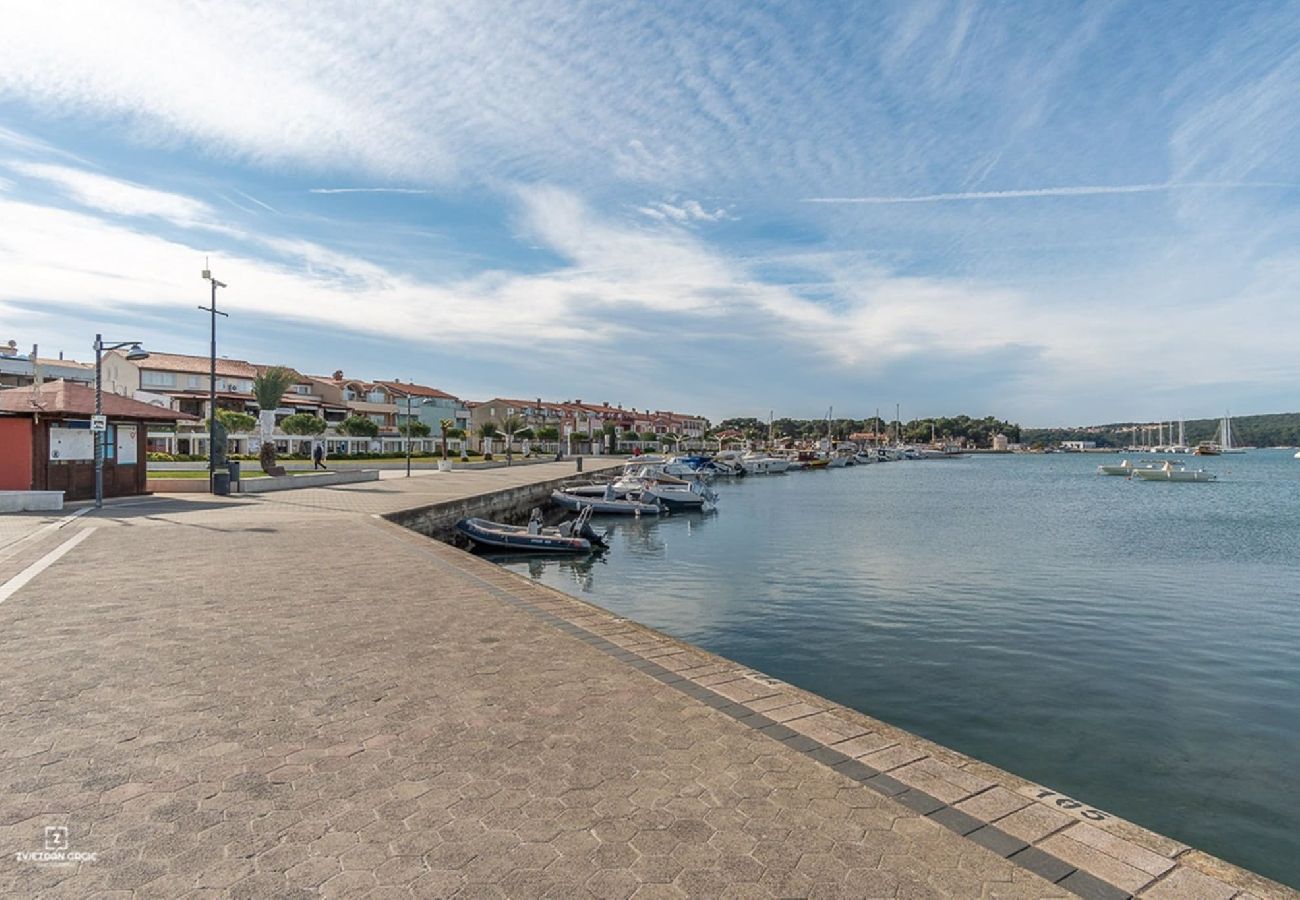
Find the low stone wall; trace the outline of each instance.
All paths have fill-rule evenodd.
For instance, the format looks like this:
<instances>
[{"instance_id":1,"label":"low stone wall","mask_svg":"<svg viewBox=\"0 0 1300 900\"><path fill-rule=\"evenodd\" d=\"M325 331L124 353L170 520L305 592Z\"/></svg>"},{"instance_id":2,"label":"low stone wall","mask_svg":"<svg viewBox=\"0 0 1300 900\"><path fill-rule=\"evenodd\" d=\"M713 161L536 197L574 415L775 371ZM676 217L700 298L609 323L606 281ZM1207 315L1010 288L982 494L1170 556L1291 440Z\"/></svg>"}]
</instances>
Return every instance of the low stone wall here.
<instances>
[{"instance_id":1,"label":"low stone wall","mask_svg":"<svg viewBox=\"0 0 1300 900\"><path fill-rule=\"evenodd\" d=\"M480 495L391 513L383 516L388 520L434 539L459 545L463 544L454 528L456 522L465 517L479 517L509 524L524 523L533 508L539 507L552 518L558 518L550 506L550 495L554 490L577 484L589 483L595 473L575 473L575 474L542 482L494 491Z\"/></svg>"},{"instance_id":2,"label":"low stone wall","mask_svg":"<svg viewBox=\"0 0 1300 900\"><path fill-rule=\"evenodd\" d=\"M63 509L64 491L0 491L0 513L32 511L59 511Z\"/></svg>"},{"instance_id":3,"label":"low stone wall","mask_svg":"<svg viewBox=\"0 0 1300 900\"><path fill-rule=\"evenodd\" d=\"M335 471L274 477L259 477L240 480L237 488L232 483L232 493L255 493L317 487L373 481L380 479L378 470L368 469L351 471ZM147 482L147 490L153 493L207 493L209 489L208 479L195 478L151 478Z\"/></svg>"},{"instance_id":4,"label":"low stone wall","mask_svg":"<svg viewBox=\"0 0 1300 900\"><path fill-rule=\"evenodd\" d=\"M357 483L379 480L379 472L376 468L352 471L337 471L258 478L239 481L239 493L256 493Z\"/></svg>"}]
</instances>

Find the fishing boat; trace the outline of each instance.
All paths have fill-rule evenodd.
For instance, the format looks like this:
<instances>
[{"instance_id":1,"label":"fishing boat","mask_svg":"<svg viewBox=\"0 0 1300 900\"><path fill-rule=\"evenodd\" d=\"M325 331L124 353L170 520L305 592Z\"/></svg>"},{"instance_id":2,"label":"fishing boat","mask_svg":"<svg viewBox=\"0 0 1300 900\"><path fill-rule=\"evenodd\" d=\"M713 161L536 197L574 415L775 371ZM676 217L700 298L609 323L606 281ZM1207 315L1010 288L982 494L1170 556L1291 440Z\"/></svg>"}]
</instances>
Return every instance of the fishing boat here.
<instances>
[{"instance_id":1,"label":"fishing boat","mask_svg":"<svg viewBox=\"0 0 1300 900\"><path fill-rule=\"evenodd\" d=\"M605 536L599 534L588 524L592 513L590 509L583 509L575 519L555 527L544 526L540 509L533 509L527 526L514 526L475 517L462 519L455 524L455 529L475 547L503 549L525 552L550 552L587 553L596 548L607 546Z\"/></svg>"},{"instance_id":2,"label":"fishing boat","mask_svg":"<svg viewBox=\"0 0 1300 900\"><path fill-rule=\"evenodd\" d=\"M1217 480L1215 475L1202 469L1193 470L1173 465L1167 461L1162 465L1155 468L1135 468L1131 474L1144 481L1193 482L1212 482Z\"/></svg>"},{"instance_id":3,"label":"fishing boat","mask_svg":"<svg viewBox=\"0 0 1300 900\"><path fill-rule=\"evenodd\" d=\"M594 514L605 515L659 515L662 511L662 507L656 503L645 502L625 496L621 498L613 496L613 485L609 485L609 492L600 498L587 495L578 495L558 490L552 492L551 499L555 504L566 509L580 511L589 508Z\"/></svg>"}]
</instances>

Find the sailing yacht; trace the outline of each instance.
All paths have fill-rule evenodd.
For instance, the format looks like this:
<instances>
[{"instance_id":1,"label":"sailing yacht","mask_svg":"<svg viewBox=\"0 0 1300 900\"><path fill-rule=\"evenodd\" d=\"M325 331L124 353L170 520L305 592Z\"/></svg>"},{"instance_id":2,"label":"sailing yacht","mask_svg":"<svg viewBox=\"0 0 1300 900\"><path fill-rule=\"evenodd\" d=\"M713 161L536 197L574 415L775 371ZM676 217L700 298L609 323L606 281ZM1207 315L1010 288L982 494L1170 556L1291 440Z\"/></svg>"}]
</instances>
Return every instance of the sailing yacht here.
<instances>
[{"instance_id":1,"label":"sailing yacht","mask_svg":"<svg viewBox=\"0 0 1300 900\"><path fill-rule=\"evenodd\" d=\"M1233 446L1231 422L1230 413L1226 415L1221 419L1215 440L1202 442L1198 446L1195 451L1196 455L1209 456L1224 454L1244 454L1246 449Z\"/></svg>"}]
</instances>

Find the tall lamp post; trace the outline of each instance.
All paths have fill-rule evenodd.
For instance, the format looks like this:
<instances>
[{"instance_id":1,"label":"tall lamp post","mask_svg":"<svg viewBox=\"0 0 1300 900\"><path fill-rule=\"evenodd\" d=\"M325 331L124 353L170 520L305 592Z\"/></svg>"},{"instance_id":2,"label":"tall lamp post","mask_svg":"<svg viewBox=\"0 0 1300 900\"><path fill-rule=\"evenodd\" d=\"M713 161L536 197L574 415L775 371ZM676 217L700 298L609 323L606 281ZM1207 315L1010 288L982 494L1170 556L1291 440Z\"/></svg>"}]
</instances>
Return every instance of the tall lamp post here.
<instances>
[{"instance_id":1,"label":"tall lamp post","mask_svg":"<svg viewBox=\"0 0 1300 900\"><path fill-rule=\"evenodd\" d=\"M103 415L102 404L102 354L107 351L129 348L126 356L126 360L135 361L146 359L149 355L138 341L127 341L105 345L101 334L96 334L94 346L95 354L95 414L97 418ZM94 447L95 491L95 508L103 508L103 471L105 431L96 431Z\"/></svg>"},{"instance_id":2,"label":"tall lamp post","mask_svg":"<svg viewBox=\"0 0 1300 900\"><path fill-rule=\"evenodd\" d=\"M228 314L217 310L217 289L228 287L225 283L221 282L212 276L210 269L206 268L202 271L202 277L211 283L211 307L198 306L199 310L211 312L210 377L209 438L208 452L209 458L209 491L212 492L215 488L216 454L215 456L216 439L216 319L218 315L228 318Z\"/></svg>"}]
</instances>

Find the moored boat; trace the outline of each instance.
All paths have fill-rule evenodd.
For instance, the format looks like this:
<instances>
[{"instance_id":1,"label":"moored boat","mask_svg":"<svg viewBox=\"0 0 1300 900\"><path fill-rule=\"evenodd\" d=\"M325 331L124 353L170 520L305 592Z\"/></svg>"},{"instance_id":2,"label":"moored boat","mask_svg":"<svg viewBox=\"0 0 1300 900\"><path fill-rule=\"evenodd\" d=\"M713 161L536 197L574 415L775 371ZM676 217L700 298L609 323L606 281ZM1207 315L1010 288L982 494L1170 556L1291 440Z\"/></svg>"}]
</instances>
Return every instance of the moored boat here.
<instances>
[{"instance_id":1,"label":"moored boat","mask_svg":"<svg viewBox=\"0 0 1300 900\"><path fill-rule=\"evenodd\" d=\"M460 519L454 528L474 546L529 552L552 552L585 553L606 545L604 537L591 528L589 522L592 512L587 509L582 510L576 519L554 527L543 526L540 509L534 509L526 526L514 526L475 517Z\"/></svg>"},{"instance_id":2,"label":"moored boat","mask_svg":"<svg viewBox=\"0 0 1300 900\"><path fill-rule=\"evenodd\" d=\"M663 508L658 504L627 498L619 498L607 495L600 497L574 494L557 490L551 494L552 502L566 509L575 510L591 509L597 515L659 515Z\"/></svg>"},{"instance_id":3,"label":"moored boat","mask_svg":"<svg viewBox=\"0 0 1300 900\"><path fill-rule=\"evenodd\" d=\"M1193 482L1212 482L1217 480L1215 475L1202 469L1191 470L1166 462L1161 466L1154 468L1135 468L1132 474L1143 481Z\"/></svg>"}]
</instances>

